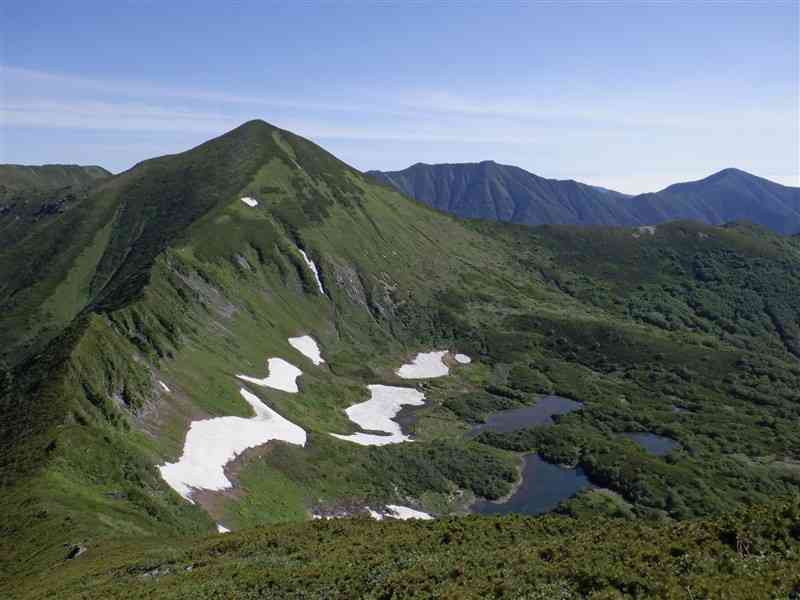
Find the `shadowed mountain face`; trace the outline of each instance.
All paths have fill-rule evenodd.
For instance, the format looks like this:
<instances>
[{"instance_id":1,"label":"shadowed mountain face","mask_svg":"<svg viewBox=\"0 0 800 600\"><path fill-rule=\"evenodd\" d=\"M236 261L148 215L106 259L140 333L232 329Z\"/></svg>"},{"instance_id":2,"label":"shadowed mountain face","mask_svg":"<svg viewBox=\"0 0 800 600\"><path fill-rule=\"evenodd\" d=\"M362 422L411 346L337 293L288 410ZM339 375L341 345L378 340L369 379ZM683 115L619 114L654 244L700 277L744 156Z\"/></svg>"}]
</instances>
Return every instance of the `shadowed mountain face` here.
<instances>
[{"instance_id":1,"label":"shadowed mountain face","mask_svg":"<svg viewBox=\"0 0 800 600\"><path fill-rule=\"evenodd\" d=\"M570 180L545 179L519 168L487 161L479 163L428 165L419 163L401 171L390 172L370 171L370 175L431 206L467 218L478 218L532 225L549 224L614 225L628 226L657 224L667 221L689 219L714 224L736 221L750 221L784 234L793 234L800 231L800 188L787 187L736 169L725 169L702 180L672 185L659 192L632 196Z\"/></svg>"}]
</instances>

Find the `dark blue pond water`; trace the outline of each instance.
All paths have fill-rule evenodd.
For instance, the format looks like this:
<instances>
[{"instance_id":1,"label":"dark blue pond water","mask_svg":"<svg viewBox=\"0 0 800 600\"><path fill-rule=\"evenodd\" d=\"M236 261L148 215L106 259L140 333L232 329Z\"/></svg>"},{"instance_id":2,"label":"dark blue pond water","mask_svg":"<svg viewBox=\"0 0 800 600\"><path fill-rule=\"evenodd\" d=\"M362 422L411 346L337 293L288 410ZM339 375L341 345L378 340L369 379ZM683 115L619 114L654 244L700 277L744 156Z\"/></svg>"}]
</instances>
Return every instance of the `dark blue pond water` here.
<instances>
[{"instance_id":1,"label":"dark blue pond water","mask_svg":"<svg viewBox=\"0 0 800 600\"><path fill-rule=\"evenodd\" d=\"M532 515L551 511L563 500L570 498L583 489L590 486L590 482L581 469L566 469L543 461L538 454L527 454L525 458L522 484L508 501L501 503L496 503L485 500L478 500L470 508L479 514L488 515L515 513Z\"/></svg>"},{"instance_id":2,"label":"dark blue pond water","mask_svg":"<svg viewBox=\"0 0 800 600\"><path fill-rule=\"evenodd\" d=\"M491 431L504 433L539 425L549 425L553 423L552 416L566 414L582 408L582 404L576 401L553 395L541 397L535 405L496 412L487 417L486 422L472 428L468 433L468 437L473 437L484 431Z\"/></svg>"},{"instance_id":3,"label":"dark blue pond water","mask_svg":"<svg viewBox=\"0 0 800 600\"><path fill-rule=\"evenodd\" d=\"M678 443L674 440L663 436L659 436L651 433L625 433L624 436L630 439L647 451L657 456L663 456L667 454L677 447Z\"/></svg>"}]
</instances>

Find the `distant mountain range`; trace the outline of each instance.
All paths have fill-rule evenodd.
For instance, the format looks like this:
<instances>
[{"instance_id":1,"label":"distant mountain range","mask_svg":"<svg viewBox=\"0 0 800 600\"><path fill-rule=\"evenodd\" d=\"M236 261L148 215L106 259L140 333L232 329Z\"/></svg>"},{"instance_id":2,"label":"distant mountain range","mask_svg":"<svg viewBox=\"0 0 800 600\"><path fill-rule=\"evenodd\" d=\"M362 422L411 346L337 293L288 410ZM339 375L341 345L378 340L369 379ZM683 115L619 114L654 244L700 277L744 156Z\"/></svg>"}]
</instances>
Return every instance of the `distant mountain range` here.
<instances>
[{"instance_id":1,"label":"distant mountain range","mask_svg":"<svg viewBox=\"0 0 800 600\"><path fill-rule=\"evenodd\" d=\"M26 165L0 164L0 197L19 191L55 189L68 186L82 186L87 185L110 176L110 172L99 166L90 166L51 164L34 166Z\"/></svg>"},{"instance_id":2,"label":"distant mountain range","mask_svg":"<svg viewBox=\"0 0 800 600\"><path fill-rule=\"evenodd\" d=\"M668 221L689 219L711 224L719 224L736 221L750 221L783 234L800 233L800 188L784 186L737 169L726 169L698 181L674 184L658 192L633 196L571 180L546 179L517 167L485 161L478 163L444 164L431 165L418 163L404 170L391 172L369 171L369 175L428 205L464 218L478 218L531 225L550 224L615 225L629 226L657 224Z\"/></svg>"},{"instance_id":3,"label":"distant mountain range","mask_svg":"<svg viewBox=\"0 0 800 600\"><path fill-rule=\"evenodd\" d=\"M15 224L29 223L63 211L70 205L86 197L90 188L111 176L110 172L99 166L66 165L54 164L30 166L26 165L0 164L0 252L3 248L13 246L27 233L24 227L11 227Z\"/></svg>"}]
</instances>

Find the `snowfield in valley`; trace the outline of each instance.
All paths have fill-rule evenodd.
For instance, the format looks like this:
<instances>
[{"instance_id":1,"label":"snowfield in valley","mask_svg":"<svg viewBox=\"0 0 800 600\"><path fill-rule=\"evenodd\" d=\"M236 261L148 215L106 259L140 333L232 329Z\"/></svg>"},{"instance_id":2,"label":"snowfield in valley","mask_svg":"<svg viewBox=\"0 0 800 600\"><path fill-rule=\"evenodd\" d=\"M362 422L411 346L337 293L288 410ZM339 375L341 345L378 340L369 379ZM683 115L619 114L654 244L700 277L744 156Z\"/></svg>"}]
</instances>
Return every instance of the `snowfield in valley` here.
<instances>
[{"instance_id":1,"label":"snowfield in valley","mask_svg":"<svg viewBox=\"0 0 800 600\"><path fill-rule=\"evenodd\" d=\"M298 337L288 338L288 342L290 345L312 361L315 366L325 362L322 358L320 350L315 340L311 337L307 335Z\"/></svg>"},{"instance_id":2,"label":"snowfield in valley","mask_svg":"<svg viewBox=\"0 0 800 600\"><path fill-rule=\"evenodd\" d=\"M435 352L421 353L417 354L412 362L402 365L395 373L403 379L418 379L435 378L445 376L449 374L449 368L443 361L444 356L449 352L446 351L433 351Z\"/></svg>"},{"instance_id":3,"label":"snowfield in valley","mask_svg":"<svg viewBox=\"0 0 800 600\"><path fill-rule=\"evenodd\" d=\"M362 445L383 445L410 441L409 437L403 434L400 425L393 419L404 405L419 406L424 405L424 394L413 388L400 387L381 385L369 385L371 398L367 401L348 407L345 412L351 420L365 430L383 431L390 435L382 435L362 433L356 433L348 435L336 434L330 434L335 437Z\"/></svg>"},{"instance_id":4,"label":"snowfield in valley","mask_svg":"<svg viewBox=\"0 0 800 600\"><path fill-rule=\"evenodd\" d=\"M221 490L233 486L224 473L224 467L246 449L262 445L272 440L279 440L302 446L306 445L306 432L299 426L289 421L267 406L255 395L242 387L239 392L255 411L255 416L250 419L230 416L192 422L186 437L183 453L178 462L161 465L159 469L164 480L183 497L191 502L190 496L193 488L212 490Z\"/></svg>"},{"instance_id":5,"label":"snowfield in valley","mask_svg":"<svg viewBox=\"0 0 800 600\"><path fill-rule=\"evenodd\" d=\"M258 201L250 197L242 197L241 200L243 203L250 207L254 207L258 206Z\"/></svg>"},{"instance_id":6,"label":"snowfield in valley","mask_svg":"<svg viewBox=\"0 0 800 600\"><path fill-rule=\"evenodd\" d=\"M297 386L296 379L303 374L301 370L288 362L280 358L270 358L268 361L268 376L264 378L258 378L240 374L235 375L237 378L262 387L267 387L291 393L297 393L299 390Z\"/></svg>"},{"instance_id":7,"label":"snowfield in valley","mask_svg":"<svg viewBox=\"0 0 800 600\"><path fill-rule=\"evenodd\" d=\"M183 452L178 462L161 465L159 469L164 480L185 499L192 503L191 495L194 489L221 490L232 487L224 472L225 466L245 450L276 439L305 447L307 435L304 429L289 421L267 406L256 395L242 387L239 392L256 413L253 418L224 417L195 421L191 424L185 440ZM383 385L367 385L371 399L348 407L345 411L349 419L365 431L347 435L331 433L335 438L367 446L377 446L411 441L394 419L404 406L421 406L425 404L425 395L415 388ZM252 384L291 393L298 393L297 379L303 371L281 358L274 357L267 360L268 374L264 379L241 374L235 376ZM413 361L400 367L396 372L401 378L420 379L445 376L450 372L444 361L447 351L434 351L417 354ZM308 334L287 339L290 345L317 366L325 362L317 342ZM373 518L420 519L433 519L428 513L399 505L387 505L383 511L367 509ZM456 354L453 359L460 364L468 364L472 360L464 354ZM171 391L163 381L157 380L164 392ZM218 531L225 534L229 530L218 523Z\"/></svg>"}]
</instances>

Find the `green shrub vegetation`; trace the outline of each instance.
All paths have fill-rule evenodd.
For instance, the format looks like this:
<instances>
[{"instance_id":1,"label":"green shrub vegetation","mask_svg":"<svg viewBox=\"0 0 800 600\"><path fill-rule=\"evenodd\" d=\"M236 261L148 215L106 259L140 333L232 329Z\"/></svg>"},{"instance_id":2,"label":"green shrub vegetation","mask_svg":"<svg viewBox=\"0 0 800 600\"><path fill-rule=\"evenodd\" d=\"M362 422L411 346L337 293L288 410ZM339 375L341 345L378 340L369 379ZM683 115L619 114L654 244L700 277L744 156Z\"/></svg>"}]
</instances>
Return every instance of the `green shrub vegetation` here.
<instances>
[{"instance_id":1,"label":"green shrub vegetation","mask_svg":"<svg viewBox=\"0 0 800 600\"><path fill-rule=\"evenodd\" d=\"M536 598L541 600L584 598L792 598L799 592L800 510L795 502L752 508L714 519L673 523L649 523L596 516L582 519L563 517L444 518L433 522L374 522L365 518L277 525L197 540L162 539L156 544L141 541L90 548L80 558L61 562L55 570L29 581L30 598L132 597L191 598Z\"/></svg>"}]
</instances>

